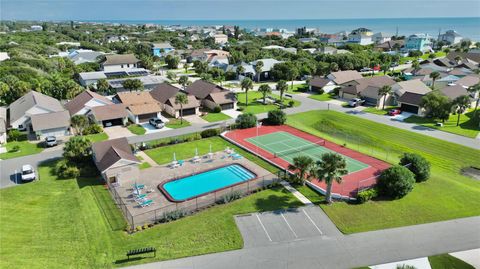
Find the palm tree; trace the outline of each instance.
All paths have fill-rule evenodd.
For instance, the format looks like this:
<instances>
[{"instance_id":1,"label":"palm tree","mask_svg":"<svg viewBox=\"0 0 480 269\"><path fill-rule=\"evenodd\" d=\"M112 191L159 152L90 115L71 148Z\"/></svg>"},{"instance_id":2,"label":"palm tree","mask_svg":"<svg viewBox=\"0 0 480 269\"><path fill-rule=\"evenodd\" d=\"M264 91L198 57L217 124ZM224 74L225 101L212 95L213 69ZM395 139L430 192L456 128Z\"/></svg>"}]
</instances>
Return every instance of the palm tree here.
<instances>
[{"instance_id":1,"label":"palm tree","mask_svg":"<svg viewBox=\"0 0 480 269\"><path fill-rule=\"evenodd\" d=\"M478 105L479 107L480 97L480 83L478 83L468 88L468 90L469 92L474 95L474 96L476 100L474 112L474 117L476 116Z\"/></svg>"},{"instance_id":2,"label":"palm tree","mask_svg":"<svg viewBox=\"0 0 480 269\"><path fill-rule=\"evenodd\" d=\"M278 82L276 86L276 91L277 89L280 93L280 101L283 102L283 95L286 90L287 92L288 87L287 83L285 82L287 81L281 80L279 81Z\"/></svg>"},{"instance_id":3,"label":"palm tree","mask_svg":"<svg viewBox=\"0 0 480 269\"><path fill-rule=\"evenodd\" d=\"M339 67L337 63L335 62L331 62L329 66L329 67L330 72L335 72L339 70Z\"/></svg>"},{"instance_id":4,"label":"palm tree","mask_svg":"<svg viewBox=\"0 0 480 269\"><path fill-rule=\"evenodd\" d=\"M190 63L186 62L184 64L185 73L187 74L188 72L189 64Z\"/></svg>"},{"instance_id":5,"label":"palm tree","mask_svg":"<svg viewBox=\"0 0 480 269\"><path fill-rule=\"evenodd\" d=\"M314 164L314 161L311 157L302 155L293 158L293 164L289 164L288 169L292 171L296 171L295 175L296 175L297 179L303 184L301 185L305 185L306 176L307 174L311 169Z\"/></svg>"},{"instance_id":6,"label":"palm tree","mask_svg":"<svg viewBox=\"0 0 480 269\"><path fill-rule=\"evenodd\" d=\"M331 153L326 153L321 156L321 160L317 161L316 166L313 171L315 176L320 180L318 181L323 181L327 184L326 197L326 203L331 204L332 200L331 196L332 186L333 182L342 183L342 176L348 173L346 166L346 161L342 156L337 153L329 152Z\"/></svg>"},{"instance_id":7,"label":"palm tree","mask_svg":"<svg viewBox=\"0 0 480 269\"><path fill-rule=\"evenodd\" d=\"M179 91L175 97L175 104L181 105L180 106L180 112L181 124L183 124L183 105L187 104L188 103L188 99L186 94Z\"/></svg>"},{"instance_id":8,"label":"palm tree","mask_svg":"<svg viewBox=\"0 0 480 269\"><path fill-rule=\"evenodd\" d=\"M265 64L261 61L257 61L255 67L255 71L257 75L257 82L260 82L260 77L262 69L264 65Z\"/></svg>"},{"instance_id":9,"label":"palm tree","mask_svg":"<svg viewBox=\"0 0 480 269\"><path fill-rule=\"evenodd\" d=\"M415 76L417 72L421 69L420 64L418 61L419 60L415 60L412 62L413 72Z\"/></svg>"},{"instance_id":10,"label":"palm tree","mask_svg":"<svg viewBox=\"0 0 480 269\"><path fill-rule=\"evenodd\" d=\"M457 112L457 125L455 126L459 126L461 114L465 113L470 106L471 102L470 101L470 97L465 95L462 95L453 100L453 104L455 111L456 114Z\"/></svg>"},{"instance_id":11,"label":"palm tree","mask_svg":"<svg viewBox=\"0 0 480 269\"><path fill-rule=\"evenodd\" d=\"M243 79L241 83L241 89L245 91L246 94L245 99L245 103L247 107L248 105L248 91L251 89L253 89L253 81L249 78L247 77Z\"/></svg>"},{"instance_id":12,"label":"palm tree","mask_svg":"<svg viewBox=\"0 0 480 269\"><path fill-rule=\"evenodd\" d=\"M383 72L385 76L388 71L389 71L391 64L387 63L385 65L384 63L381 67L382 72L383 70Z\"/></svg>"},{"instance_id":13,"label":"palm tree","mask_svg":"<svg viewBox=\"0 0 480 269\"><path fill-rule=\"evenodd\" d=\"M178 83L182 85L183 86L183 90L185 90L187 85L188 85L189 79L188 81L188 76L180 76L179 80L178 78Z\"/></svg>"},{"instance_id":14,"label":"palm tree","mask_svg":"<svg viewBox=\"0 0 480 269\"><path fill-rule=\"evenodd\" d=\"M457 57L456 55L454 59L457 64L461 64L460 63L462 59L458 54Z\"/></svg>"},{"instance_id":15,"label":"palm tree","mask_svg":"<svg viewBox=\"0 0 480 269\"><path fill-rule=\"evenodd\" d=\"M237 78L238 80L241 73L242 75L245 71L245 68L243 66L239 65L236 69Z\"/></svg>"},{"instance_id":16,"label":"palm tree","mask_svg":"<svg viewBox=\"0 0 480 269\"><path fill-rule=\"evenodd\" d=\"M383 96L383 103L382 110L385 109L386 96L391 93L392 89L393 88L389 85L385 85L380 88L378 94L380 95L378 96Z\"/></svg>"},{"instance_id":17,"label":"palm tree","mask_svg":"<svg viewBox=\"0 0 480 269\"><path fill-rule=\"evenodd\" d=\"M432 79L432 90L433 90L436 88L434 87L435 85L436 78L437 80L440 76L440 73L437 71L433 71L435 72L430 73L429 77Z\"/></svg>"},{"instance_id":18,"label":"palm tree","mask_svg":"<svg viewBox=\"0 0 480 269\"><path fill-rule=\"evenodd\" d=\"M260 86L258 90L261 94L262 92L263 100L264 105L266 102L266 98L267 94L271 93L271 89L269 85L267 84L264 84L260 85Z\"/></svg>"}]
</instances>

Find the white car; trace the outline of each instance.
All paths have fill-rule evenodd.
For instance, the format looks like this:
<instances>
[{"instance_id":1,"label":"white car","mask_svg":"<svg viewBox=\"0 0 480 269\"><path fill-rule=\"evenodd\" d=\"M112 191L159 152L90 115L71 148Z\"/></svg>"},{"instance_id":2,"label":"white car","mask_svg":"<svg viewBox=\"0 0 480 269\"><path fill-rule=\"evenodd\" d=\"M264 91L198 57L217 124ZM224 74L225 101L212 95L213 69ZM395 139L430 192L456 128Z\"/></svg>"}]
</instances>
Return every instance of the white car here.
<instances>
[{"instance_id":1,"label":"white car","mask_svg":"<svg viewBox=\"0 0 480 269\"><path fill-rule=\"evenodd\" d=\"M32 181L36 179L36 175L34 170L32 166L28 164L22 166L22 172L21 177L22 181Z\"/></svg>"},{"instance_id":2,"label":"white car","mask_svg":"<svg viewBox=\"0 0 480 269\"><path fill-rule=\"evenodd\" d=\"M353 98L355 99L351 99L348 103L349 106L352 107L356 107L363 104L366 101L359 98Z\"/></svg>"}]
</instances>

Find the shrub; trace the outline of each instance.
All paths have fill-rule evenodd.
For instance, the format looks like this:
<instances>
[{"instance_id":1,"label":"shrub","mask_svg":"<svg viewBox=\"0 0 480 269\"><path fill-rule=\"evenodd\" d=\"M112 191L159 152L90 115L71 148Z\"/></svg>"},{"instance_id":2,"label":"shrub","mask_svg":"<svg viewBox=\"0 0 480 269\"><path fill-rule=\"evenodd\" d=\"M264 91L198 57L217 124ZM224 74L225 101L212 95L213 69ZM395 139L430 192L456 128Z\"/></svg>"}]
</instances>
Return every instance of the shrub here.
<instances>
[{"instance_id":1,"label":"shrub","mask_svg":"<svg viewBox=\"0 0 480 269\"><path fill-rule=\"evenodd\" d=\"M67 179L76 178L80 176L80 170L75 166L70 163L66 160L61 160L56 164L55 168L55 172L58 177L62 179Z\"/></svg>"},{"instance_id":2,"label":"shrub","mask_svg":"<svg viewBox=\"0 0 480 269\"><path fill-rule=\"evenodd\" d=\"M97 124L92 124L90 125L84 129L83 133L86 135L93 134L101 133L103 130L101 126Z\"/></svg>"},{"instance_id":3,"label":"shrub","mask_svg":"<svg viewBox=\"0 0 480 269\"><path fill-rule=\"evenodd\" d=\"M244 107L239 107L238 106L237 111L244 111Z\"/></svg>"},{"instance_id":4,"label":"shrub","mask_svg":"<svg viewBox=\"0 0 480 269\"><path fill-rule=\"evenodd\" d=\"M238 116L236 120L236 124L237 128L241 129L245 129L248 128L255 127L257 122L257 119L255 115L251 113L245 113L247 114L242 114Z\"/></svg>"},{"instance_id":5,"label":"shrub","mask_svg":"<svg viewBox=\"0 0 480 269\"><path fill-rule=\"evenodd\" d=\"M295 103L293 100L290 100L288 103L289 107L293 107Z\"/></svg>"},{"instance_id":6,"label":"shrub","mask_svg":"<svg viewBox=\"0 0 480 269\"><path fill-rule=\"evenodd\" d=\"M19 145L15 145L11 148L10 152L18 152L20 150L20 146Z\"/></svg>"},{"instance_id":7,"label":"shrub","mask_svg":"<svg viewBox=\"0 0 480 269\"><path fill-rule=\"evenodd\" d=\"M319 89L317 90L318 94L324 94L325 93L324 89L320 88L322 89Z\"/></svg>"},{"instance_id":8,"label":"shrub","mask_svg":"<svg viewBox=\"0 0 480 269\"><path fill-rule=\"evenodd\" d=\"M337 87L333 89L331 93L336 96L340 95L339 94L339 91L341 88L342 87Z\"/></svg>"},{"instance_id":9,"label":"shrub","mask_svg":"<svg viewBox=\"0 0 480 269\"><path fill-rule=\"evenodd\" d=\"M188 215L185 211L181 210L175 210L173 211L164 213L162 217L160 218L159 222L164 223L172 221L179 219Z\"/></svg>"},{"instance_id":10,"label":"shrub","mask_svg":"<svg viewBox=\"0 0 480 269\"><path fill-rule=\"evenodd\" d=\"M242 195L241 192L237 191L233 191L229 193L228 193L221 197L219 201L216 203L222 204L226 204L238 199L241 198Z\"/></svg>"},{"instance_id":11,"label":"shrub","mask_svg":"<svg viewBox=\"0 0 480 269\"><path fill-rule=\"evenodd\" d=\"M200 134L202 138L206 138L216 136L220 133L219 132L217 129L207 129L203 131Z\"/></svg>"},{"instance_id":12,"label":"shrub","mask_svg":"<svg viewBox=\"0 0 480 269\"><path fill-rule=\"evenodd\" d=\"M412 190L415 182L415 175L408 169L400 165L396 165L389 168L383 171L378 180L378 184L377 184L379 192L388 196L395 199L402 198Z\"/></svg>"},{"instance_id":13,"label":"shrub","mask_svg":"<svg viewBox=\"0 0 480 269\"><path fill-rule=\"evenodd\" d=\"M88 160L90 160L91 156L91 147L92 143L88 138L81 136L75 136L65 143L64 151L63 155L65 158L73 163L82 163Z\"/></svg>"},{"instance_id":14,"label":"shrub","mask_svg":"<svg viewBox=\"0 0 480 269\"><path fill-rule=\"evenodd\" d=\"M422 182L427 180L430 176L430 163L422 156L417 154L411 153L404 153L403 157L402 155L399 165L406 166L415 176L416 182Z\"/></svg>"},{"instance_id":15,"label":"shrub","mask_svg":"<svg viewBox=\"0 0 480 269\"><path fill-rule=\"evenodd\" d=\"M213 112L216 113L220 113L222 110L220 106L216 106L215 108L214 106Z\"/></svg>"},{"instance_id":16,"label":"shrub","mask_svg":"<svg viewBox=\"0 0 480 269\"><path fill-rule=\"evenodd\" d=\"M357 201L360 203L364 203L378 196L378 192L377 189L374 188L363 190L357 193Z\"/></svg>"},{"instance_id":17,"label":"shrub","mask_svg":"<svg viewBox=\"0 0 480 269\"><path fill-rule=\"evenodd\" d=\"M11 129L10 131L9 129L7 136L9 141L17 141L22 137L22 133L17 129Z\"/></svg>"},{"instance_id":18,"label":"shrub","mask_svg":"<svg viewBox=\"0 0 480 269\"><path fill-rule=\"evenodd\" d=\"M286 113L281 110L273 110L268 112L267 122L270 124L275 125L283 125L286 121L287 118Z\"/></svg>"}]
</instances>

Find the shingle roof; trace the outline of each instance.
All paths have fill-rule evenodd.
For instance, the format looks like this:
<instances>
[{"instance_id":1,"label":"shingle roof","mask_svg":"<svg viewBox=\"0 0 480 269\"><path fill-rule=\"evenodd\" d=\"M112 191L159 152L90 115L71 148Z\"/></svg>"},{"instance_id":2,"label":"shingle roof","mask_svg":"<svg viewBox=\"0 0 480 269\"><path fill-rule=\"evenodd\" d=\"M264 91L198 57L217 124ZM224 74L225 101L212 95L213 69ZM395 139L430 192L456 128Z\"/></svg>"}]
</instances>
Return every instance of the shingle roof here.
<instances>
[{"instance_id":1,"label":"shingle roof","mask_svg":"<svg viewBox=\"0 0 480 269\"><path fill-rule=\"evenodd\" d=\"M50 129L66 127L70 126L70 115L68 111L64 110L65 111L46 113L40 114L36 114L31 116L32 129L35 131L38 131Z\"/></svg>"},{"instance_id":2,"label":"shingle roof","mask_svg":"<svg viewBox=\"0 0 480 269\"><path fill-rule=\"evenodd\" d=\"M452 100L460 96L464 96L462 95L468 96L469 94L467 90L468 89L466 89L460 85L455 85L446 87L440 89L440 93L441 92Z\"/></svg>"},{"instance_id":3,"label":"shingle roof","mask_svg":"<svg viewBox=\"0 0 480 269\"><path fill-rule=\"evenodd\" d=\"M159 102L163 104L164 103L169 99L175 96L180 90L180 89L168 83L161 83L153 89L150 93L153 98Z\"/></svg>"},{"instance_id":4,"label":"shingle roof","mask_svg":"<svg viewBox=\"0 0 480 269\"><path fill-rule=\"evenodd\" d=\"M163 42L161 43L155 43L153 44L153 48L158 49L168 49L173 48L171 44L168 42Z\"/></svg>"},{"instance_id":5,"label":"shingle roof","mask_svg":"<svg viewBox=\"0 0 480 269\"><path fill-rule=\"evenodd\" d=\"M123 137L124 138L119 138L105 141L97 142L92 145L92 149L94 156L96 165L99 170L103 172L111 166L120 160L126 160L135 163L141 163L134 155L129 144L128 143L127 139Z\"/></svg>"},{"instance_id":6,"label":"shingle roof","mask_svg":"<svg viewBox=\"0 0 480 269\"><path fill-rule=\"evenodd\" d=\"M425 95L423 94L414 93L410 92L407 92L401 96L398 100L398 102L403 103L419 106L422 102L422 97Z\"/></svg>"},{"instance_id":7,"label":"shingle roof","mask_svg":"<svg viewBox=\"0 0 480 269\"><path fill-rule=\"evenodd\" d=\"M157 103L149 103L147 104L129 105L128 108L134 115L141 115L146 114L157 113L161 111L161 108L159 104Z\"/></svg>"},{"instance_id":8,"label":"shingle roof","mask_svg":"<svg viewBox=\"0 0 480 269\"><path fill-rule=\"evenodd\" d=\"M142 92L123 92L119 93L114 97L122 103L127 106L128 110L129 110L135 115L140 115L153 113L160 112L161 108L157 100L155 100L149 92L140 91Z\"/></svg>"},{"instance_id":9,"label":"shingle roof","mask_svg":"<svg viewBox=\"0 0 480 269\"><path fill-rule=\"evenodd\" d=\"M319 77L313 77L310 82L310 86L321 88L328 84L330 81L331 80L327 79Z\"/></svg>"},{"instance_id":10,"label":"shingle roof","mask_svg":"<svg viewBox=\"0 0 480 269\"><path fill-rule=\"evenodd\" d=\"M224 91L225 89L215 84L202 80L198 80L196 81L186 88L186 92L193 95L199 99L203 99L207 97L210 93Z\"/></svg>"},{"instance_id":11,"label":"shingle roof","mask_svg":"<svg viewBox=\"0 0 480 269\"><path fill-rule=\"evenodd\" d=\"M55 112L63 111L64 109L61 104L58 100L54 98L40 93L35 91L31 91L26 94L10 104L9 108L10 114L10 122L14 122L24 116L27 111L36 105L48 111Z\"/></svg>"},{"instance_id":12,"label":"shingle roof","mask_svg":"<svg viewBox=\"0 0 480 269\"><path fill-rule=\"evenodd\" d=\"M138 63L140 60L136 58L134 54L117 54L113 55L105 55L105 60L101 63L104 65L110 65L127 64L131 64Z\"/></svg>"},{"instance_id":13,"label":"shingle roof","mask_svg":"<svg viewBox=\"0 0 480 269\"><path fill-rule=\"evenodd\" d=\"M67 103L65 104L65 108L70 112L70 116L75 114L83 108L84 108L86 103L92 99L96 99L107 104L113 104L110 100L103 96L97 93L93 92L89 90L85 90L85 91L76 96L76 97Z\"/></svg>"},{"instance_id":14,"label":"shingle roof","mask_svg":"<svg viewBox=\"0 0 480 269\"><path fill-rule=\"evenodd\" d=\"M470 75L462 78L457 81L456 80L456 84L461 85L466 87L470 87L476 84L480 83L480 77L477 75Z\"/></svg>"},{"instance_id":15,"label":"shingle roof","mask_svg":"<svg viewBox=\"0 0 480 269\"><path fill-rule=\"evenodd\" d=\"M391 87L396 91L398 95L402 95L407 92L415 93L424 95L432 90L424 84L421 80L417 79L414 80L411 80L399 82L393 86Z\"/></svg>"},{"instance_id":16,"label":"shingle roof","mask_svg":"<svg viewBox=\"0 0 480 269\"><path fill-rule=\"evenodd\" d=\"M346 70L348 71L344 71L332 72L330 75L334 77L333 81L338 85L341 84L354 80L363 78L364 77L360 73L355 70Z\"/></svg>"},{"instance_id":17,"label":"shingle roof","mask_svg":"<svg viewBox=\"0 0 480 269\"><path fill-rule=\"evenodd\" d=\"M195 108L200 106L200 103L193 95L187 94L187 104L184 104L183 107L185 109L191 108ZM176 104L175 101L175 96L170 98L165 102L165 103L169 105L175 109L178 110L180 109L180 104Z\"/></svg>"},{"instance_id":18,"label":"shingle roof","mask_svg":"<svg viewBox=\"0 0 480 269\"><path fill-rule=\"evenodd\" d=\"M227 91L224 91L220 92L216 92L212 93L209 95L212 100L213 101L217 104L219 105L224 104L231 103L236 101L235 94L232 92Z\"/></svg>"},{"instance_id":19,"label":"shingle roof","mask_svg":"<svg viewBox=\"0 0 480 269\"><path fill-rule=\"evenodd\" d=\"M110 104L108 105L92 107L91 111L96 120L99 121L110 120L120 118L124 118L128 116L125 105L123 104Z\"/></svg>"}]
</instances>

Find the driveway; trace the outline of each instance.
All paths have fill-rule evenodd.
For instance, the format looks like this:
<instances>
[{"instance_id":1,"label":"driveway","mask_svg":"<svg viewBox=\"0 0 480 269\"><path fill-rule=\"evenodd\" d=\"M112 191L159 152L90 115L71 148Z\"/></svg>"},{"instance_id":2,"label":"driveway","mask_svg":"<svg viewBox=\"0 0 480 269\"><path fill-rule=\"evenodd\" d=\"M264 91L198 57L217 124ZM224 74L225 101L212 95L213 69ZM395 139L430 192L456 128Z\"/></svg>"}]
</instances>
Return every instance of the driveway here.
<instances>
[{"instance_id":1,"label":"driveway","mask_svg":"<svg viewBox=\"0 0 480 269\"><path fill-rule=\"evenodd\" d=\"M190 115L182 117L189 122L193 124L205 124L209 122L205 120L200 117L201 116L195 115Z\"/></svg>"},{"instance_id":2,"label":"driveway","mask_svg":"<svg viewBox=\"0 0 480 269\"><path fill-rule=\"evenodd\" d=\"M240 111L238 111L234 109L227 109L229 110L224 110L221 112L229 116L234 119L235 119L240 115L243 113Z\"/></svg>"},{"instance_id":3,"label":"driveway","mask_svg":"<svg viewBox=\"0 0 480 269\"><path fill-rule=\"evenodd\" d=\"M113 127L108 127L104 128L104 132L108 135L109 139L113 139L117 138L133 136L134 134L131 133L126 127L122 126L111 126Z\"/></svg>"},{"instance_id":4,"label":"driveway","mask_svg":"<svg viewBox=\"0 0 480 269\"><path fill-rule=\"evenodd\" d=\"M162 129L157 129L147 122L145 123L139 124L146 130L146 134L155 133L171 130L171 128L166 127L160 128Z\"/></svg>"}]
</instances>

